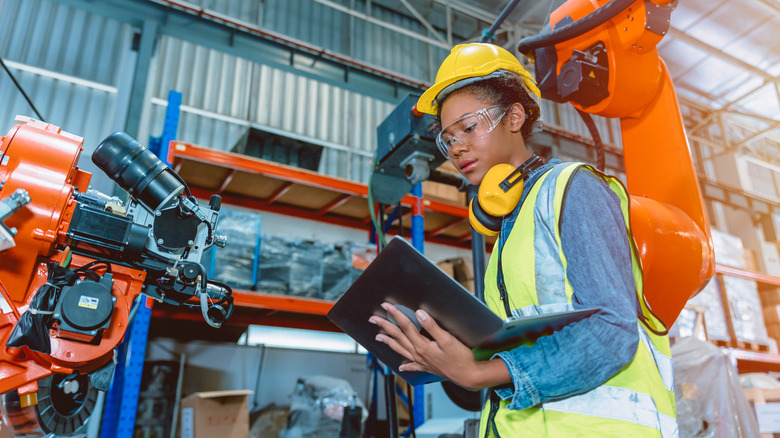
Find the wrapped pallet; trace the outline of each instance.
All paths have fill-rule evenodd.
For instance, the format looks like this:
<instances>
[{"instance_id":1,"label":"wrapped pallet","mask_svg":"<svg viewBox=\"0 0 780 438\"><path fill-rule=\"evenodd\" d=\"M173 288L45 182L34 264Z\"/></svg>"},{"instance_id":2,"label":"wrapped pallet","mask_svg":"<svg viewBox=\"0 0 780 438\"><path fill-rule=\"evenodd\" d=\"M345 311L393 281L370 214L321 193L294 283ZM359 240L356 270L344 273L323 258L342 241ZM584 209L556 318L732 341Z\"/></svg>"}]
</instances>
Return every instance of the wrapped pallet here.
<instances>
[{"instance_id":1,"label":"wrapped pallet","mask_svg":"<svg viewBox=\"0 0 780 438\"><path fill-rule=\"evenodd\" d=\"M249 290L253 288L252 279L253 266L255 262L255 253L260 230L260 216L257 212L224 206L220 211L220 218L217 233L227 237L227 246L216 251L210 250L208 254L204 257L204 261L213 259L213 278L225 283L235 289Z\"/></svg>"},{"instance_id":2,"label":"wrapped pallet","mask_svg":"<svg viewBox=\"0 0 780 438\"><path fill-rule=\"evenodd\" d=\"M711 344L692 337L686 337L678 340L671 348L674 366L675 395L680 438L708 437L750 438L759 436L757 420L744 393L735 368L721 349Z\"/></svg>"}]
</instances>

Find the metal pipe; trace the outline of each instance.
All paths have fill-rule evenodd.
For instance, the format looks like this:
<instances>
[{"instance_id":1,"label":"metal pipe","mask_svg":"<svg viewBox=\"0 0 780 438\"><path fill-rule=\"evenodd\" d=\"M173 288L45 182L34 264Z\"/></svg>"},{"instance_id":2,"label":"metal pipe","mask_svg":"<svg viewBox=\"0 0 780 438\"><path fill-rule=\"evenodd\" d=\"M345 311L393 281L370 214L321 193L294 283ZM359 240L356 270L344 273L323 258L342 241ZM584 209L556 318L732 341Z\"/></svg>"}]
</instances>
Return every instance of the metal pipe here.
<instances>
[{"instance_id":1,"label":"metal pipe","mask_svg":"<svg viewBox=\"0 0 780 438\"><path fill-rule=\"evenodd\" d=\"M468 182L461 175L444 172L439 171L434 169L435 170L430 170L428 180L453 186L457 188L462 191L466 191L465 190L468 185Z\"/></svg>"},{"instance_id":2,"label":"metal pipe","mask_svg":"<svg viewBox=\"0 0 780 438\"><path fill-rule=\"evenodd\" d=\"M87 430L86 432L87 438L98 438L100 435L100 428L106 396L106 392L102 391L98 391L95 407L87 422Z\"/></svg>"},{"instance_id":3,"label":"metal pipe","mask_svg":"<svg viewBox=\"0 0 780 438\"><path fill-rule=\"evenodd\" d=\"M472 253L474 277L475 294L480 301L485 302L484 293L485 259L485 241L484 236L478 233L472 227L471 231L472 243ZM467 193L469 201L478 194L478 186L473 185L469 185Z\"/></svg>"},{"instance_id":4,"label":"metal pipe","mask_svg":"<svg viewBox=\"0 0 780 438\"><path fill-rule=\"evenodd\" d=\"M178 417L181 399L183 385L183 381L184 369L186 361L186 353L181 353L178 373L176 390L170 434L170 438L176 438L177 427L179 422Z\"/></svg>"},{"instance_id":5,"label":"metal pipe","mask_svg":"<svg viewBox=\"0 0 780 438\"><path fill-rule=\"evenodd\" d=\"M479 233L473 228L471 228L473 269L474 273L474 291L476 296L481 302L485 302L484 290L485 262L485 241L484 236ZM479 186L469 185L467 189L467 195L470 203L474 196L477 196ZM489 396L489 389L480 389L480 398L481 404L484 408Z\"/></svg>"},{"instance_id":6,"label":"metal pipe","mask_svg":"<svg viewBox=\"0 0 780 438\"><path fill-rule=\"evenodd\" d=\"M511 0L509 4L505 7L495 21L488 30L484 33L482 38L480 42L485 43L490 42L493 38L495 31L499 28L503 21L507 18L509 14L514 8L520 0Z\"/></svg>"},{"instance_id":7,"label":"metal pipe","mask_svg":"<svg viewBox=\"0 0 780 438\"><path fill-rule=\"evenodd\" d=\"M385 374L385 395L386 411L389 430L388 433L390 438L398 438L397 410L396 406L395 389L395 375L388 367Z\"/></svg>"}]
</instances>

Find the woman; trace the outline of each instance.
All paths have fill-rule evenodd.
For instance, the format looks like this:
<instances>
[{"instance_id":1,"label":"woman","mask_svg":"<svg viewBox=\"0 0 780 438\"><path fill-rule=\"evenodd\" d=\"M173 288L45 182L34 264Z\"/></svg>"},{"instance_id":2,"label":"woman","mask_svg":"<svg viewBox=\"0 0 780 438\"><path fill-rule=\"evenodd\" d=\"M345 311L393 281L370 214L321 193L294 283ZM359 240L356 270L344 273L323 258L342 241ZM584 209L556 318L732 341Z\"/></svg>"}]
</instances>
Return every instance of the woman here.
<instances>
[{"instance_id":1,"label":"woman","mask_svg":"<svg viewBox=\"0 0 780 438\"><path fill-rule=\"evenodd\" d=\"M499 219L496 231L500 232L485 275L485 299L490 308L505 319L574 309L597 308L598 312L534 343L499 353L484 362L475 360L469 348L439 326L423 309L415 315L432 340L420 335L409 319L387 302L382 305L399 323L398 327L377 315L369 320L383 329L376 338L409 360L400 370L432 372L469 389L490 388L490 401L483 410L480 436L677 437L671 363L668 340L662 323L644 306L641 266L628 225L628 195L620 182L580 163L563 163L556 159L540 166L525 144L539 120L539 92L531 76L508 51L490 44L457 45L441 65L434 85L421 96L416 109L439 116L443 128L436 143L471 184L495 184L491 169L503 163L524 170L521 200L511 213Z\"/></svg>"}]
</instances>

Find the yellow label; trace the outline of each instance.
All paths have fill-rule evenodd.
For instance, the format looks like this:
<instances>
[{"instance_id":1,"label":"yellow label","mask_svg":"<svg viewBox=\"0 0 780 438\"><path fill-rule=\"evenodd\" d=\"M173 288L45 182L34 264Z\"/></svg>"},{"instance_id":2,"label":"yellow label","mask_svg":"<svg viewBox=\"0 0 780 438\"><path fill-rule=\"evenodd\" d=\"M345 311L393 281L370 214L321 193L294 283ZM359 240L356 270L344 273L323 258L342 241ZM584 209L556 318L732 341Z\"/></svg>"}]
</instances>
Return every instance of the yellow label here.
<instances>
[{"instance_id":1,"label":"yellow label","mask_svg":"<svg viewBox=\"0 0 780 438\"><path fill-rule=\"evenodd\" d=\"M78 306L81 307L91 309L93 310L98 308L99 299L93 297L82 295L79 300Z\"/></svg>"}]
</instances>

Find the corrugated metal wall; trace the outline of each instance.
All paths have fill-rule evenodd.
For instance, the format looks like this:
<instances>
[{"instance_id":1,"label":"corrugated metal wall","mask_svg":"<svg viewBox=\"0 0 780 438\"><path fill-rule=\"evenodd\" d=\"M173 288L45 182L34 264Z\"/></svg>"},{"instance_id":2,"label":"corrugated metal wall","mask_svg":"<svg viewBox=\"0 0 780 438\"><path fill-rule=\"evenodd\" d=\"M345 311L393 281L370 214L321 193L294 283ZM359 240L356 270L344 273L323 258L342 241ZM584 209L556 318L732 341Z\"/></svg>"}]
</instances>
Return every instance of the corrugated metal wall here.
<instances>
[{"instance_id":1,"label":"corrugated metal wall","mask_svg":"<svg viewBox=\"0 0 780 438\"><path fill-rule=\"evenodd\" d=\"M312 0L266 0L261 2L254 0L189 0L192 4L319 46L424 82L432 82L438 67L438 62L448 54L447 50L366 21ZM365 0L329 0L355 11L425 36L431 36L423 25L408 14L399 1L398 8L406 14L400 14L375 5L367 12Z\"/></svg>"},{"instance_id":2,"label":"corrugated metal wall","mask_svg":"<svg viewBox=\"0 0 780 438\"><path fill-rule=\"evenodd\" d=\"M89 159L90 153L104 137L117 128L113 124L117 100L118 72L128 48L131 36L129 26L46 0L0 0L0 55L47 122L60 126L64 130L83 137L85 149L80 162L81 167L96 174L92 181L99 190L110 186L107 179L101 176ZM14 124L16 114L36 117L33 111L4 71L0 71L0 135L4 135Z\"/></svg>"},{"instance_id":3,"label":"corrugated metal wall","mask_svg":"<svg viewBox=\"0 0 780 438\"><path fill-rule=\"evenodd\" d=\"M144 142L161 132L168 90L183 92L183 108L178 135L181 140L229 151L250 126L325 146L320 172L365 182L370 175L370 158L376 147L375 129L395 105L166 36L159 36L152 63L139 139ZM132 71L135 54L129 49L134 30L129 26L46 0L0 0L0 54L9 64L45 118L68 131L84 137L88 154L106 134L124 127L122 95L127 93L127 71ZM311 0L196 0L197 5L273 30L425 82L431 82L440 61L446 56L447 51L347 14ZM7 76L0 76L0 96L5 104L0 112L0 129L8 130L15 114L33 114ZM544 119L553 125L587 136L585 127L571 106L543 102ZM426 35L424 27L412 18L374 6L369 15ZM618 123L601 119L597 122L606 143L620 145ZM365 1L339 0L341 4L365 13ZM82 159L83 167L94 172L91 162Z\"/></svg>"},{"instance_id":4,"label":"corrugated metal wall","mask_svg":"<svg viewBox=\"0 0 780 438\"><path fill-rule=\"evenodd\" d=\"M333 86L272 68L169 37L161 37L158 54L153 64L148 91L150 98L141 129L141 138L161 131L168 91L172 89L183 92L182 111L178 134L180 140L229 151L250 126L325 146L319 172L331 175L367 182L369 174L370 159L376 147L375 128L392 109L393 105Z\"/></svg>"}]
</instances>

